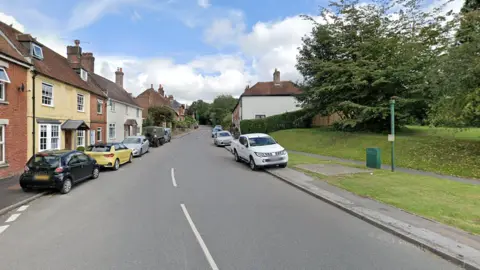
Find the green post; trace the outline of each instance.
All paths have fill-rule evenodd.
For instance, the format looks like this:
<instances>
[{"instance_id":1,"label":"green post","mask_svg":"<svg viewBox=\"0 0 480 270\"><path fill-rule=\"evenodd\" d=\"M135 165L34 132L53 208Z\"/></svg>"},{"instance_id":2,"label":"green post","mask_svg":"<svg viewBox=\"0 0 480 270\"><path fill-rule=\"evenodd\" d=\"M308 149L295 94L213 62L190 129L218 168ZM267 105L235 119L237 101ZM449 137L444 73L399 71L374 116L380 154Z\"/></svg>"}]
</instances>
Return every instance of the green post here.
<instances>
[{"instance_id":1,"label":"green post","mask_svg":"<svg viewBox=\"0 0 480 270\"><path fill-rule=\"evenodd\" d=\"M391 137L392 135L391 144L391 171L394 172L395 170L395 164L394 160L395 152L395 141L394 143L395 137L395 108L394 110L395 104L395 100L392 98L390 101L391 119Z\"/></svg>"}]
</instances>

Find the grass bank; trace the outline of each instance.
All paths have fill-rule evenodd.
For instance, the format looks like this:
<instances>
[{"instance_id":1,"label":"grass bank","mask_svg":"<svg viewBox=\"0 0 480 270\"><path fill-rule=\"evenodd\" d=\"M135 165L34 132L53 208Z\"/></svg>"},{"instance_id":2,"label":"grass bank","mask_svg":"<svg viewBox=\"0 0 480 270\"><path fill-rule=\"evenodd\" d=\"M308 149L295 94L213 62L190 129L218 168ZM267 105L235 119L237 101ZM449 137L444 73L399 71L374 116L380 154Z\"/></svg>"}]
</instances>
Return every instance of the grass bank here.
<instances>
[{"instance_id":1,"label":"grass bank","mask_svg":"<svg viewBox=\"0 0 480 270\"><path fill-rule=\"evenodd\" d=\"M420 127L411 127L396 135L396 165L402 167L416 169L450 175L480 179L480 140L476 139L480 137L480 129L473 129L455 133L447 129L431 129ZM342 158L365 161L365 149L369 147L377 147L381 149L382 164L390 164L390 145L386 135L367 133L349 133L334 131L323 128L314 128L310 129L294 129L278 131L271 134L286 149Z\"/></svg>"},{"instance_id":2,"label":"grass bank","mask_svg":"<svg viewBox=\"0 0 480 270\"><path fill-rule=\"evenodd\" d=\"M480 234L480 186L462 183L426 176L412 175L398 172L394 173L384 170L375 170L373 174L368 173L364 173L342 176L329 177L322 175L312 173L310 174L328 183L359 195L371 198L376 200L437 221L476 234ZM297 165L302 164L314 164L318 163L323 164L332 162L301 155L289 154L289 166L293 168Z\"/></svg>"}]
</instances>

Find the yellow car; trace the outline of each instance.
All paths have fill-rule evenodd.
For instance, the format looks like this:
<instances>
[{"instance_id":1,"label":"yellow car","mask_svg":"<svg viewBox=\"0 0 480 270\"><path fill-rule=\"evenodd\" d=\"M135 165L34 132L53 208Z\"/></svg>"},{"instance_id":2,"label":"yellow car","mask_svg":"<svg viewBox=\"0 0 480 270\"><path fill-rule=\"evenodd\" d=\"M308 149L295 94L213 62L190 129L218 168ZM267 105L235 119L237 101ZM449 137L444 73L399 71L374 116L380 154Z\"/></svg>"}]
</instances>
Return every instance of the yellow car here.
<instances>
[{"instance_id":1,"label":"yellow car","mask_svg":"<svg viewBox=\"0 0 480 270\"><path fill-rule=\"evenodd\" d=\"M131 163L133 158L132 150L127 147L121 143L96 143L98 144L88 146L85 150L85 154L86 154L95 159L100 166L109 168L113 168L113 170L118 170L121 164Z\"/></svg>"}]
</instances>

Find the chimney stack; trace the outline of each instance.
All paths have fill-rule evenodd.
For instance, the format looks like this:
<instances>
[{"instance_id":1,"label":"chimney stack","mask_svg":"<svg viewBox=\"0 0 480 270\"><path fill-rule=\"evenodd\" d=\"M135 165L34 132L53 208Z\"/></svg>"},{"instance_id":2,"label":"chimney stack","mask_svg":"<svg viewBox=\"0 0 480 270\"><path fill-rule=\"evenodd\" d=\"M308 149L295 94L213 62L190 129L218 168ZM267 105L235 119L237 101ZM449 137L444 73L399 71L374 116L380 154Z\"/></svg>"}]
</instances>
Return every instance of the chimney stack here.
<instances>
[{"instance_id":1,"label":"chimney stack","mask_svg":"<svg viewBox=\"0 0 480 270\"><path fill-rule=\"evenodd\" d=\"M85 53L82 53L81 60L81 64L84 69L91 73L94 73L94 65L95 59L93 55L93 53L89 52Z\"/></svg>"},{"instance_id":2,"label":"chimney stack","mask_svg":"<svg viewBox=\"0 0 480 270\"><path fill-rule=\"evenodd\" d=\"M280 85L280 73L276 68L273 74L273 81L275 85Z\"/></svg>"},{"instance_id":3,"label":"chimney stack","mask_svg":"<svg viewBox=\"0 0 480 270\"><path fill-rule=\"evenodd\" d=\"M67 46L67 57L68 61L73 68L77 68L80 66L81 62L82 50L80 46L80 40L75 40L75 46Z\"/></svg>"},{"instance_id":4,"label":"chimney stack","mask_svg":"<svg viewBox=\"0 0 480 270\"><path fill-rule=\"evenodd\" d=\"M160 83L159 86L158 91L160 95L164 96L164 90L162 85Z\"/></svg>"},{"instance_id":5,"label":"chimney stack","mask_svg":"<svg viewBox=\"0 0 480 270\"><path fill-rule=\"evenodd\" d=\"M123 78L124 74L122 68L117 68L117 71L115 73L115 80L116 84L123 88Z\"/></svg>"}]
</instances>

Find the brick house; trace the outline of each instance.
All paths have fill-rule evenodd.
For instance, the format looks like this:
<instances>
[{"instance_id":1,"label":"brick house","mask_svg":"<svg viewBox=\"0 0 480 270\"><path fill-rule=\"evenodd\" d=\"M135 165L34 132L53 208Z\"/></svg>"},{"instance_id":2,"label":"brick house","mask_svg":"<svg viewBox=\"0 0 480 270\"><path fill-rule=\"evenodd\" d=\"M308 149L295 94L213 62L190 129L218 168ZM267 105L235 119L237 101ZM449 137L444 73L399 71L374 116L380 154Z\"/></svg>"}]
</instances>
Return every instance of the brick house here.
<instances>
[{"instance_id":1,"label":"brick house","mask_svg":"<svg viewBox=\"0 0 480 270\"><path fill-rule=\"evenodd\" d=\"M4 38L3 32L0 29L0 179L19 174L22 172L27 160L27 140L28 136L27 131L27 79L28 71L31 66L21 54L8 40Z\"/></svg>"},{"instance_id":2,"label":"brick house","mask_svg":"<svg viewBox=\"0 0 480 270\"><path fill-rule=\"evenodd\" d=\"M273 75L273 81L267 82L258 82L252 87L247 86L244 91L244 93L240 96L236 105L232 112L232 122L236 127L240 128L240 121L247 119L257 119L294 111L301 109L301 105L297 100L295 96L300 94L303 92L290 81L281 81L280 76L280 72L276 68Z\"/></svg>"},{"instance_id":3,"label":"brick house","mask_svg":"<svg viewBox=\"0 0 480 270\"><path fill-rule=\"evenodd\" d=\"M151 87L145 90L136 97L135 98L136 103L142 107L143 109L142 118L145 119L148 117L148 110L150 107L159 106L170 106L170 102L168 98L165 97L165 93L162 85L159 85L158 91L154 89L152 83Z\"/></svg>"},{"instance_id":4,"label":"brick house","mask_svg":"<svg viewBox=\"0 0 480 270\"><path fill-rule=\"evenodd\" d=\"M80 58L81 66L88 72L89 76L87 82L91 88L95 90L95 94L90 95L90 143L92 144L100 142L107 142L107 103L108 99L107 94L107 89L102 89L94 80L92 74L95 74L94 63L95 65L95 59L92 52L85 53L81 53L81 60Z\"/></svg>"},{"instance_id":5,"label":"brick house","mask_svg":"<svg viewBox=\"0 0 480 270\"><path fill-rule=\"evenodd\" d=\"M169 102L170 100L170 105L175 111L177 115L176 120L179 121L183 121L185 118L185 104L182 104L173 98L173 95L169 95L168 98Z\"/></svg>"}]
</instances>

